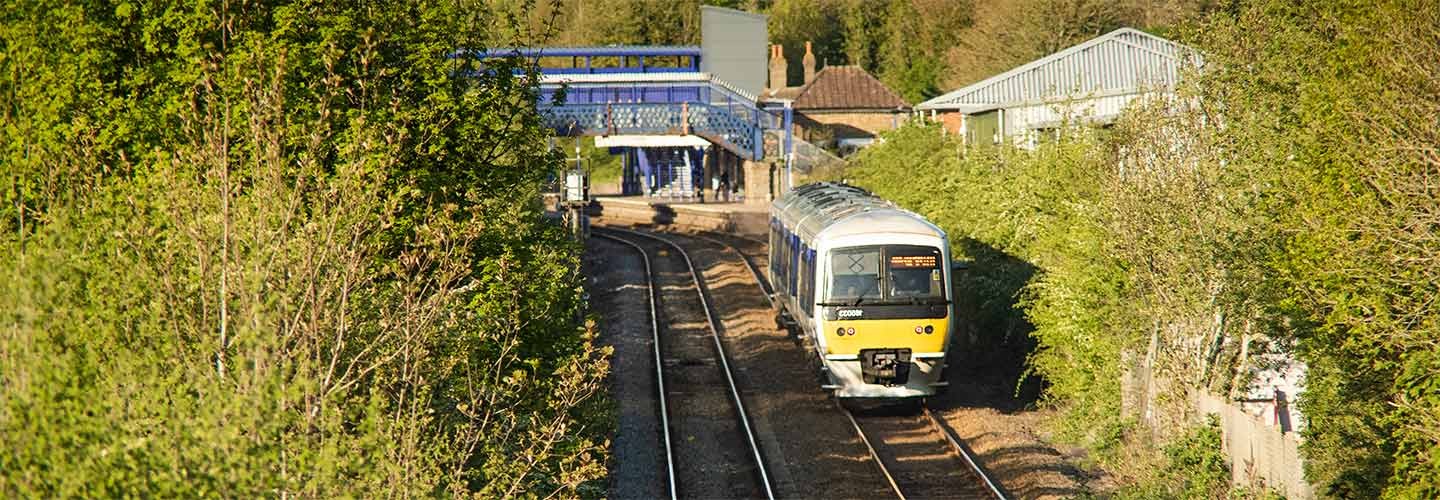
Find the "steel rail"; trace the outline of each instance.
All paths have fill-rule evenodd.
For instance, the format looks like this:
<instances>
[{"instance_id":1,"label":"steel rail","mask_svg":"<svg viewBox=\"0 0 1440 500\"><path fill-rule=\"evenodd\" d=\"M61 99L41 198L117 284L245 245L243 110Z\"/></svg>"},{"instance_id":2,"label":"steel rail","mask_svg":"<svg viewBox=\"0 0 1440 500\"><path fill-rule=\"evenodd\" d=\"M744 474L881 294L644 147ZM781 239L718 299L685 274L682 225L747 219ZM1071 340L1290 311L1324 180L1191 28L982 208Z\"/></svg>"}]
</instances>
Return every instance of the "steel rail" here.
<instances>
[{"instance_id":1,"label":"steel rail","mask_svg":"<svg viewBox=\"0 0 1440 500\"><path fill-rule=\"evenodd\" d=\"M980 466L971 454L961 445L960 440L949 427L939 420L927 406L922 406L923 412L930 422L945 438L950 447L963 459L977 475L983 479L990 492L999 500L1009 500L1002 490Z\"/></svg>"},{"instance_id":2,"label":"steel rail","mask_svg":"<svg viewBox=\"0 0 1440 500\"><path fill-rule=\"evenodd\" d=\"M877 451L873 446L860 425L850 412L838 399L832 398L837 408L845 415L860 438L868 453L887 482L892 490L902 500L906 498L900 489L892 474L884 463ZM768 293L758 271L747 255L731 244L704 235L694 234L687 234L683 237L699 239L719 245L740 256L742 261L750 272L762 294ZM760 241L747 238L741 238L756 242Z\"/></svg>"},{"instance_id":3,"label":"steel rail","mask_svg":"<svg viewBox=\"0 0 1440 500\"><path fill-rule=\"evenodd\" d=\"M612 227L607 227L600 230L625 233L656 241L675 249L684 259L696 286L695 290L701 302L720 362L744 431L755 461L767 499L771 500L775 498L767 469L737 386L722 343L719 337L717 323L711 312L711 306L702 289L703 278L687 252L679 245L667 238L658 235Z\"/></svg>"},{"instance_id":4,"label":"steel rail","mask_svg":"<svg viewBox=\"0 0 1440 500\"><path fill-rule=\"evenodd\" d=\"M907 498L903 493L893 475L885 464L875 447L871 443L863 429L859 423L854 417L850 410L843 405L838 398L832 398L838 408L847 418L852 425L873 460L891 488L900 500L904 500Z\"/></svg>"},{"instance_id":5,"label":"steel rail","mask_svg":"<svg viewBox=\"0 0 1440 500\"><path fill-rule=\"evenodd\" d=\"M597 233L592 233L596 236L631 247L641 255L645 270L647 295L651 320L652 344L654 348L655 366L655 372L663 440L665 452L667 479L669 495L672 500L678 500L672 447L668 420L667 399L664 381L654 280L648 253L640 246L624 239Z\"/></svg>"}]
</instances>

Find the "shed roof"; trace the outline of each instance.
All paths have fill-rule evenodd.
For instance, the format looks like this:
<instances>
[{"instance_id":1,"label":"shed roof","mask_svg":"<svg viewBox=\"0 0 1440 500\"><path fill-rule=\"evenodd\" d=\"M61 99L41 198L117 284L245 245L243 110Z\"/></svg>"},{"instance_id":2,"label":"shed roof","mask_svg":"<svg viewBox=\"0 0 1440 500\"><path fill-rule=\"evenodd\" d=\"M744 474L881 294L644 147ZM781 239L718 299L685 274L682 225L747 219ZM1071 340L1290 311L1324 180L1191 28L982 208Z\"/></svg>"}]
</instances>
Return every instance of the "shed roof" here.
<instances>
[{"instance_id":1,"label":"shed roof","mask_svg":"<svg viewBox=\"0 0 1440 500\"><path fill-rule=\"evenodd\" d=\"M969 114L1019 103L1042 101L1086 94L1112 94L1138 92L1145 88L1172 87L1179 78L1180 69L1187 58L1199 58L1191 48L1132 28L1121 28L965 87L933 98L915 106L921 110L958 110Z\"/></svg>"},{"instance_id":2,"label":"shed roof","mask_svg":"<svg viewBox=\"0 0 1440 500\"><path fill-rule=\"evenodd\" d=\"M893 110L901 108L909 108L909 104L894 91L859 66L844 65L842 66L827 66L816 73L812 81L797 90L793 88L780 89L771 94L773 98L786 98L794 100L793 107L798 110L837 109L878 109Z\"/></svg>"}]
</instances>

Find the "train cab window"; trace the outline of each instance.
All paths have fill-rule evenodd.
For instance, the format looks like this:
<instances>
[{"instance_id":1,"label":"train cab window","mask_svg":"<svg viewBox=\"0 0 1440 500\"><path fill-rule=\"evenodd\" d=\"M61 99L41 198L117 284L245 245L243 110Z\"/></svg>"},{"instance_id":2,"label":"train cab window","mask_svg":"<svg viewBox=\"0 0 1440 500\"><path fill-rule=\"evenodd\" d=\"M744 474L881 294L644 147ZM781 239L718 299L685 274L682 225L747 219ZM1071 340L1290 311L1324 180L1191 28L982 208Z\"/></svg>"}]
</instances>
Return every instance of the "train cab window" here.
<instances>
[{"instance_id":1,"label":"train cab window","mask_svg":"<svg viewBox=\"0 0 1440 500\"><path fill-rule=\"evenodd\" d=\"M891 245L887 246L859 247L836 249L831 255L831 283L825 302L856 303L913 303L918 300L928 303L935 299L945 301L943 261L941 251L935 247L906 245Z\"/></svg>"},{"instance_id":2,"label":"train cab window","mask_svg":"<svg viewBox=\"0 0 1440 500\"><path fill-rule=\"evenodd\" d=\"M831 272L832 280L829 292L829 300L836 301L876 300L880 298L880 248L876 247L839 249L831 254Z\"/></svg>"},{"instance_id":3,"label":"train cab window","mask_svg":"<svg viewBox=\"0 0 1440 500\"><path fill-rule=\"evenodd\" d=\"M943 274L940 267L942 258L939 250L933 247L915 246L893 246L887 248L887 265L889 290L887 294L890 299L927 298L944 298L943 287Z\"/></svg>"}]
</instances>

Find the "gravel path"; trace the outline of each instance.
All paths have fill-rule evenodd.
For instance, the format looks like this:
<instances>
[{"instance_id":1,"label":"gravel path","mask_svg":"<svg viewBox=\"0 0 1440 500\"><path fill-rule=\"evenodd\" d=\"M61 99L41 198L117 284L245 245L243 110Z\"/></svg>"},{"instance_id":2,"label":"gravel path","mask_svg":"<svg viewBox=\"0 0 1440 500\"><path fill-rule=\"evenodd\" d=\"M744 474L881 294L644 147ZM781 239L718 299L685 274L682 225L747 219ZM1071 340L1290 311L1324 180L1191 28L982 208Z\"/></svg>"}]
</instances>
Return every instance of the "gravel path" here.
<instances>
[{"instance_id":1,"label":"gravel path","mask_svg":"<svg viewBox=\"0 0 1440 500\"><path fill-rule=\"evenodd\" d=\"M609 465L609 497L625 499L653 499L667 496L663 450L658 420L651 328L643 265L638 254L629 247L598 238L589 241L584 261L592 309L601 315L600 342L614 347L609 383L611 395L615 402L619 425L612 442L612 459Z\"/></svg>"}]
</instances>

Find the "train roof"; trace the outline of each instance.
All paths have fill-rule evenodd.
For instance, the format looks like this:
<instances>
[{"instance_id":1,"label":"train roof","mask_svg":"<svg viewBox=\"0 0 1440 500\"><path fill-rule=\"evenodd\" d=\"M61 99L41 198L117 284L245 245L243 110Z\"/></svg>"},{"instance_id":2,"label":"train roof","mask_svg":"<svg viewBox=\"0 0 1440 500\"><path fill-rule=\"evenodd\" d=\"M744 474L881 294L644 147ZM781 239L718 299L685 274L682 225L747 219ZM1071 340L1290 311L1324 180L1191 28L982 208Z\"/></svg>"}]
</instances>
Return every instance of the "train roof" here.
<instances>
[{"instance_id":1,"label":"train roof","mask_svg":"<svg viewBox=\"0 0 1440 500\"><path fill-rule=\"evenodd\" d=\"M943 237L943 231L919 215L896 206L891 202L878 197L863 189L845 184L823 182L804 185L796 188L774 202L774 210L781 221L807 240L813 240L822 233L832 237L877 232L924 234Z\"/></svg>"}]
</instances>

